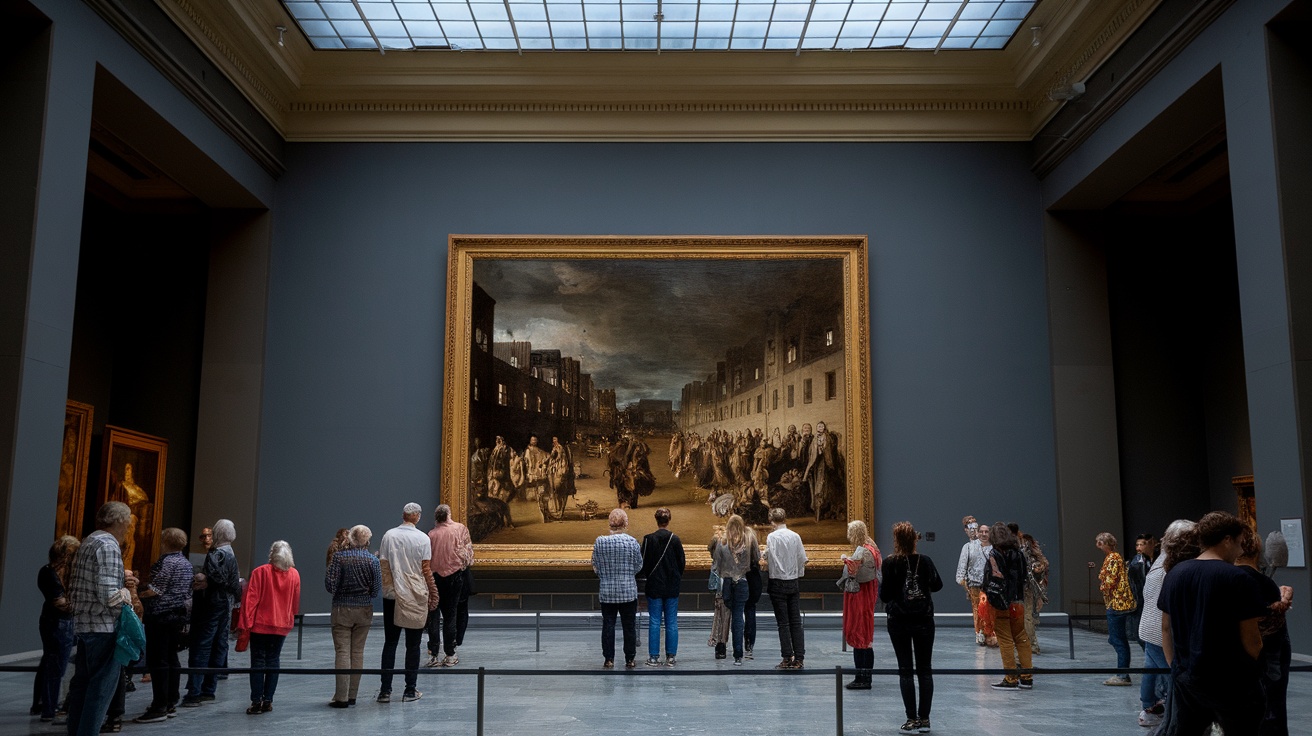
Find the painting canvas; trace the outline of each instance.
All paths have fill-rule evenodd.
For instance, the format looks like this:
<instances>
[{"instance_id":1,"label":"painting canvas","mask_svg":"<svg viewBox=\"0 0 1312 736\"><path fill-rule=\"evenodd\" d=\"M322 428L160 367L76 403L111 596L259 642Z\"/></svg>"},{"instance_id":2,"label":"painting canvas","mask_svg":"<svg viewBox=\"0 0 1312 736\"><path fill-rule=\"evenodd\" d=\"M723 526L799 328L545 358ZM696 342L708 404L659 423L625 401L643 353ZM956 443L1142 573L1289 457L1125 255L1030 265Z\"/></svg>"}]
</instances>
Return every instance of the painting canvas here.
<instances>
[{"instance_id":1,"label":"painting canvas","mask_svg":"<svg viewBox=\"0 0 1312 736\"><path fill-rule=\"evenodd\" d=\"M118 501L127 504L132 514L132 522L124 543L123 558L128 568L139 572L149 569L159 554L159 536L161 529L168 443L165 439L118 427L106 426L104 436L104 448L102 456L101 502Z\"/></svg>"},{"instance_id":2,"label":"painting canvas","mask_svg":"<svg viewBox=\"0 0 1312 736\"><path fill-rule=\"evenodd\" d=\"M695 566L706 562L704 550L714 528L735 512L765 535L769 508L783 507L812 554L835 559L845 550L848 519L872 520L866 248L864 237L732 238L451 237L444 415L443 498L472 531L481 565L583 565L612 508L628 508L631 533L639 537L655 528L654 509L666 506Z\"/></svg>"},{"instance_id":3,"label":"painting canvas","mask_svg":"<svg viewBox=\"0 0 1312 736\"><path fill-rule=\"evenodd\" d=\"M66 402L66 413L58 483L55 536L71 535L80 539L82 535L84 510L87 491L87 478L94 410L91 405L70 400Z\"/></svg>"}]
</instances>

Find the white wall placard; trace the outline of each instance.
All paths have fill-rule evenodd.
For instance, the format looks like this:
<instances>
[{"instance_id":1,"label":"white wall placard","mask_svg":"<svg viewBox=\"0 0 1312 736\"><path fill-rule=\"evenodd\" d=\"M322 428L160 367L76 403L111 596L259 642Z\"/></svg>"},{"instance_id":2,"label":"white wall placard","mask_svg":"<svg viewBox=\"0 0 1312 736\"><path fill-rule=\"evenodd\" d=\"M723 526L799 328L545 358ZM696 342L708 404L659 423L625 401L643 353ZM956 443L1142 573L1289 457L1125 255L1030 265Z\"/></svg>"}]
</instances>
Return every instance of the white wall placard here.
<instances>
[{"instance_id":1,"label":"white wall placard","mask_svg":"<svg viewBox=\"0 0 1312 736\"><path fill-rule=\"evenodd\" d=\"M1293 568L1300 568L1306 565L1305 549L1301 517L1291 519L1281 519L1281 530L1286 542L1289 554L1288 567Z\"/></svg>"}]
</instances>

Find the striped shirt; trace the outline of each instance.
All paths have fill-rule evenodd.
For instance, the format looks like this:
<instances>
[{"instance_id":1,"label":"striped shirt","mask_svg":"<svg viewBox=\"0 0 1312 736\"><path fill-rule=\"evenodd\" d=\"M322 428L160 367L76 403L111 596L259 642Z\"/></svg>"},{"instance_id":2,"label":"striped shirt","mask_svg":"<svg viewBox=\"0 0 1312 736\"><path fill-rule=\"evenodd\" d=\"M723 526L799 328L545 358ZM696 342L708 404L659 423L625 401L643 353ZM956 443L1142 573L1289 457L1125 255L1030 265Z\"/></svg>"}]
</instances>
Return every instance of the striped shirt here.
<instances>
[{"instance_id":1,"label":"striped shirt","mask_svg":"<svg viewBox=\"0 0 1312 736\"><path fill-rule=\"evenodd\" d=\"M1143 594L1144 602L1138 633L1140 640L1162 647L1162 624L1161 611L1157 605L1158 600L1166 574L1164 567L1165 555L1161 554L1153 563L1146 577Z\"/></svg>"},{"instance_id":2,"label":"striped shirt","mask_svg":"<svg viewBox=\"0 0 1312 736\"><path fill-rule=\"evenodd\" d=\"M191 586L194 568L185 555L181 551L162 555L151 569L151 582L149 587L158 593L156 597L145 598L143 602L148 614L160 615L180 609L190 609L192 594Z\"/></svg>"},{"instance_id":3,"label":"striped shirt","mask_svg":"<svg viewBox=\"0 0 1312 736\"><path fill-rule=\"evenodd\" d=\"M116 631L122 600L120 593L125 584L123 561L118 541L105 530L97 530L84 539L75 556L70 573L69 595L73 608L75 633L112 633Z\"/></svg>"},{"instance_id":4,"label":"striped shirt","mask_svg":"<svg viewBox=\"0 0 1312 736\"><path fill-rule=\"evenodd\" d=\"M325 589L333 596L331 604L335 607L372 607L374 599L381 595L381 570L379 560L365 548L351 548L336 552L332 557L325 575Z\"/></svg>"},{"instance_id":5,"label":"striped shirt","mask_svg":"<svg viewBox=\"0 0 1312 736\"><path fill-rule=\"evenodd\" d=\"M640 547L636 539L623 532L598 537L595 541L591 559L593 568L600 579L599 598L600 603L626 603L637 599L636 575L642 569L642 559Z\"/></svg>"}]
</instances>

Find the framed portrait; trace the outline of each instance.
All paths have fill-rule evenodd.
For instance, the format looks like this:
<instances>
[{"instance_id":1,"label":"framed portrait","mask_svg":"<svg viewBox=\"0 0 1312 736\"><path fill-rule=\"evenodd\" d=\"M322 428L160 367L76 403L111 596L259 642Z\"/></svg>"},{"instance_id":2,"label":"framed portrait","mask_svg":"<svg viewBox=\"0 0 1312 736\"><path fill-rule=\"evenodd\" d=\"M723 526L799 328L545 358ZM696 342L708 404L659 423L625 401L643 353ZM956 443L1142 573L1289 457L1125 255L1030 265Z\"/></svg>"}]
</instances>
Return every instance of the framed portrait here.
<instances>
[{"instance_id":1,"label":"framed portrait","mask_svg":"<svg viewBox=\"0 0 1312 736\"><path fill-rule=\"evenodd\" d=\"M82 535L94 410L92 405L68 400L66 404L66 413L59 472L56 517L55 537L70 535L80 539Z\"/></svg>"},{"instance_id":2,"label":"framed portrait","mask_svg":"<svg viewBox=\"0 0 1312 736\"><path fill-rule=\"evenodd\" d=\"M158 556L164 496L168 443L165 439L118 427L106 425L104 432L100 502L119 501L127 504L132 513L132 522L124 543L123 558L129 569L140 571L148 570Z\"/></svg>"},{"instance_id":3,"label":"framed portrait","mask_svg":"<svg viewBox=\"0 0 1312 736\"><path fill-rule=\"evenodd\" d=\"M740 514L764 543L770 508L782 507L816 565L836 565L847 544L846 523L859 518L872 527L874 482L870 388L867 240L864 236L718 237L450 236L443 401L442 498L471 530L480 567L587 569L594 538L607 532L607 515L617 506L628 509L630 533L639 538L656 529L654 510L668 507L693 569L710 567L705 545L730 514Z\"/></svg>"}]
</instances>

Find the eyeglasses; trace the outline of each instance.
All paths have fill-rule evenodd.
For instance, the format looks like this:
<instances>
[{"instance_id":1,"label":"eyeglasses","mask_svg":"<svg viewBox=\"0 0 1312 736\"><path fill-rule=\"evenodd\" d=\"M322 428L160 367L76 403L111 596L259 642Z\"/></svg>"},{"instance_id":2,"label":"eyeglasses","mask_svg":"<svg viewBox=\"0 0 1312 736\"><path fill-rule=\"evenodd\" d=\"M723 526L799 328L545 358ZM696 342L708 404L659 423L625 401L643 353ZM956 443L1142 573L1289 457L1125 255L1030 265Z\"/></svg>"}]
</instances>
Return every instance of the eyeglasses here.
<instances>
[{"instance_id":1,"label":"eyeglasses","mask_svg":"<svg viewBox=\"0 0 1312 736\"><path fill-rule=\"evenodd\" d=\"M979 525L978 523L971 523L967 525L966 526L967 529L976 529L980 526Z\"/></svg>"}]
</instances>

